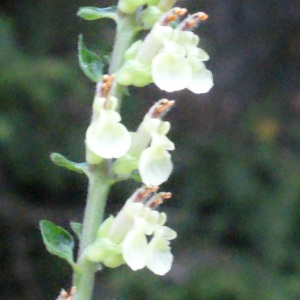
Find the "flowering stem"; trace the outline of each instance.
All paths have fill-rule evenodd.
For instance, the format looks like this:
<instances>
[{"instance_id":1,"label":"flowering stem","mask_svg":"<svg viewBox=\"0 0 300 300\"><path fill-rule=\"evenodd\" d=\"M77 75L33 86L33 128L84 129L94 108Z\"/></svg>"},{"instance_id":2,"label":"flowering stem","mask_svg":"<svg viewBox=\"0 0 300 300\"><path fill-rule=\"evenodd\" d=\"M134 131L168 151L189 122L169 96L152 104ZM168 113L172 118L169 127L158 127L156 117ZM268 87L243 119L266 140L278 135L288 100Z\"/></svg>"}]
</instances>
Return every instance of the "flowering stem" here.
<instances>
[{"instance_id":1,"label":"flowering stem","mask_svg":"<svg viewBox=\"0 0 300 300\"><path fill-rule=\"evenodd\" d=\"M89 182L87 202L84 215L82 234L79 247L78 264L79 270L74 273L73 280L73 284L77 288L75 300L91 300L94 282L94 276L96 271L97 265L86 260L82 255L85 248L95 240L98 229L103 220L104 212L108 193L112 182L110 174L110 161L106 161L98 165L90 165L88 175Z\"/></svg>"},{"instance_id":2,"label":"flowering stem","mask_svg":"<svg viewBox=\"0 0 300 300\"><path fill-rule=\"evenodd\" d=\"M76 286L76 291L75 300L88 300L92 299L95 273L97 270L97 264L91 262L86 259L83 254L85 248L95 240L98 229L103 220L104 213L107 197L112 181L110 170L111 161L103 161L105 162L98 165L91 165L88 174L89 184L87 202L84 215L82 234L79 247L78 263L79 271L74 272L73 281L73 285ZM118 21L116 36L111 62L109 70L109 74L113 74L116 73L123 63L125 51L129 48L135 33L135 15L123 14L120 13ZM111 89L110 94L117 97L121 102L121 98L124 87L115 83Z\"/></svg>"}]
</instances>

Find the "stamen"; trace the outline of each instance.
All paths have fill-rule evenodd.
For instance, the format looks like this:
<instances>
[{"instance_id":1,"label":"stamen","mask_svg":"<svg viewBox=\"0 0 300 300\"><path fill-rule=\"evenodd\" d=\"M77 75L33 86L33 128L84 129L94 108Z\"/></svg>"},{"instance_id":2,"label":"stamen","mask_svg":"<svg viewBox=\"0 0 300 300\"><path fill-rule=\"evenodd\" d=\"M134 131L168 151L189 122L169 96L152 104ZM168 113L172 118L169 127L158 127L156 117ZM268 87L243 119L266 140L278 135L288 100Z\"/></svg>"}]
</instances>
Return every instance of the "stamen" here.
<instances>
[{"instance_id":1,"label":"stamen","mask_svg":"<svg viewBox=\"0 0 300 300\"><path fill-rule=\"evenodd\" d=\"M155 103L155 105L150 109L149 113L151 118L160 118L169 111L170 108L174 105L175 101L173 100L162 99Z\"/></svg>"},{"instance_id":2,"label":"stamen","mask_svg":"<svg viewBox=\"0 0 300 300\"><path fill-rule=\"evenodd\" d=\"M160 192L160 193L153 195L154 196L150 198L145 205L152 209L155 209L163 203L163 200L168 199L170 199L172 197L172 193L168 192Z\"/></svg>"},{"instance_id":3,"label":"stamen","mask_svg":"<svg viewBox=\"0 0 300 300\"><path fill-rule=\"evenodd\" d=\"M130 197L133 202L141 202L146 200L146 198L150 196L150 194L157 192L158 188L159 187L150 187L144 186L140 188Z\"/></svg>"},{"instance_id":4,"label":"stamen","mask_svg":"<svg viewBox=\"0 0 300 300\"><path fill-rule=\"evenodd\" d=\"M170 199L172 197L172 193L170 192L161 192L160 195L162 198L163 199Z\"/></svg>"},{"instance_id":5,"label":"stamen","mask_svg":"<svg viewBox=\"0 0 300 300\"><path fill-rule=\"evenodd\" d=\"M100 92L100 97L105 98L107 98L108 95L112 85L115 78L115 77L114 73L113 75L105 75L102 77L102 81L100 83L100 89L99 94Z\"/></svg>"},{"instance_id":6,"label":"stamen","mask_svg":"<svg viewBox=\"0 0 300 300\"><path fill-rule=\"evenodd\" d=\"M196 26L202 22L204 22L208 17L209 16L205 13L203 12L199 12L189 16L185 19L182 22L176 29L185 31L186 30L191 30L196 27Z\"/></svg>"},{"instance_id":7,"label":"stamen","mask_svg":"<svg viewBox=\"0 0 300 300\"><path fill-rule=\"evenodd\" d=\"M71 300L75 299L72 297L74 296L76 292L76 288L77 287L73 286L70 291L70 293L66 292L63 288L61 291L58 298L56 299L59 300Z\"/></svg>"},{"instance_id":8,"label":"stamen","mask_svg":"<svg viewBox=\"0 0 300 300\"><path fill-rule=\"evenodd\" d=\"M175 7L166 13L159 22L159 24L163 26L167 26L170 22L176 21L179 17L187 13L187 9L183 8Z\"/></svg>"}]
</instances>

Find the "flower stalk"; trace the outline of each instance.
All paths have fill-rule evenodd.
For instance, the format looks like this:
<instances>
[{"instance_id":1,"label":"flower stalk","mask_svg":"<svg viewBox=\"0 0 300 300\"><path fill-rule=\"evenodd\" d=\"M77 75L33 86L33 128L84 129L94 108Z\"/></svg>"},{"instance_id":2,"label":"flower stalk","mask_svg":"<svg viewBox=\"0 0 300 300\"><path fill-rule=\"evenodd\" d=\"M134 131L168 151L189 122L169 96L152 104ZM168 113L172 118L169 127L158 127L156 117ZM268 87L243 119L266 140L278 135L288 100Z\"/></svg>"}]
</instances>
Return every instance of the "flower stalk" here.
<instances>
[{"instance_id":1,"label":"flower stalk","mask_svg":"<svg viewBox=\"0 0 300 300\"><path fill-rule=\"evenodd\" d=\"M79 41L80 65L88 77L97 83L91 120L86 132L86 163L80 165L63 158L61 165L73 170L84 172L88 178L88 192L82 225L77 223L73 230L79 239L79 249L76 264L73 257L74 237L65 230L47 221L41 223L44 243L50 252L67 260L73 268L73 288L69 295L63 289L57 299L84 300L92 300L95 274L101 267L116 268L126 263L134 272L146 267L155 274L162 276L171 270L173 259L170 244L177 236L177 232L166 226L167 215L157 210L165 200L171 198L171 192L158 192L160 185L167 181L173 170L171 151L175 150L175 145L167 136L171 128L170 122L164 120L167 113L174 105L174 100L162 99L154 103L145 115L136 132L130 132L122 122L120 111L122 96L125 88L130 85L142 87L153 82L159 89L170 92L186 89L198 94L208 92L213 85L212 74L203 63L209 59L208 54L198 46L199 38L192 31L197 24L206 20L208 16L202 12L191 15L183 19L187 12L185 8L172 7L176 0L119 0L118 9L114 7L102 9L89 7L80 9L79 15L88 20L93 20L105 17L111 18L117 22L116 36L107 76L97 69L103 64L94 53L84 47L82 37ZM104 220L105 210L108 194L113 183L128 179L133 179L140 182L141 186L128 199L115 217L111 216ZM136 34L142 29L150 29L144 39L136 40Z\"/></svg>"}]
</instances>

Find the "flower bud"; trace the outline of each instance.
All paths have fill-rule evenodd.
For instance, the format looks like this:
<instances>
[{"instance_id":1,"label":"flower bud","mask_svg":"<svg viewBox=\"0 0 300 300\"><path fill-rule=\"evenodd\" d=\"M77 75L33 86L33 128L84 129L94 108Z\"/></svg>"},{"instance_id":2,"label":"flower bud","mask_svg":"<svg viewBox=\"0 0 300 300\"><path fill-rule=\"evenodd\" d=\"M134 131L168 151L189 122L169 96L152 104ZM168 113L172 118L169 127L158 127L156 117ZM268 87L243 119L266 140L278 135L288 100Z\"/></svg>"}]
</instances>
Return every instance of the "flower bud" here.
<instances>
[{"instance_id":1,"label":"flower bud","mask_svg":"<svg viewBox=\"0 0 300 300\"><path fill-rule=\"evenodd\" d=\"M158 186L167 180L172 172L173 168L173 165L171 160L171 156L163 147L159 146L151 146L143 151L140 159L139 166L139 170L143 183L149 186Z\"/></svg>"}]
</instances>

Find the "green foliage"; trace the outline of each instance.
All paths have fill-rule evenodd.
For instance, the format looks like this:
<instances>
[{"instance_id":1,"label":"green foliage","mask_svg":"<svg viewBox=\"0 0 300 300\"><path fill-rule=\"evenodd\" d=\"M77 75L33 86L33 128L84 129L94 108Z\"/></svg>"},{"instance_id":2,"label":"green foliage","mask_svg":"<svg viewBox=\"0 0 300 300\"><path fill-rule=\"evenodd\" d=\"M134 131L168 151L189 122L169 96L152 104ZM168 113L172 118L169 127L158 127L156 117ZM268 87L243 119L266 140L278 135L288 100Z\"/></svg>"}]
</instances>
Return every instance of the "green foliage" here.
<instances>
[{"instance_id":1,"label":"green foliage","mask_svg":"<svg viewBox=\"0 0 300 300\"><path fill-rule=\"evenodd\" d=\"M61 227L56 225L49 221L43 220L40 223L40 228L44 244L49 252L59 257L64 259L69 262L74 267L73 251L74 245L74 240L71 234L67 231Z\"/></svg>"},{"instance_id":2,"label":"green foliage","mask_svg":"<svg viewBox=\"0 0 300 300\"><path fill-rule=\"evenodd\" d=\"M116 6L113 6L105 8L91 7L84 7L80 8L77 14L80 17L86 20L95 20L103 18L110 18L115 20L117 19L117 15L116 10L117 12L117 8Z\"/></svg>"},{"instance_id":3,"label":"green foliage","mask_svg":"<svg viewBox=\"0 0 300 300\"><path fill-rule=\"evenodd\" d=\"M99 56L94 53L86 48L83 42L83 36L81 35L79 36L78 45L78 51L79 63L82 70L87 77L91 80L96 83L100 81L102 77L103 73L103 64Z\"/></svg>"}]
</instances>

